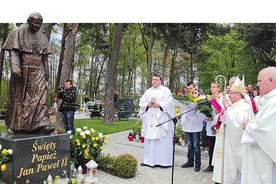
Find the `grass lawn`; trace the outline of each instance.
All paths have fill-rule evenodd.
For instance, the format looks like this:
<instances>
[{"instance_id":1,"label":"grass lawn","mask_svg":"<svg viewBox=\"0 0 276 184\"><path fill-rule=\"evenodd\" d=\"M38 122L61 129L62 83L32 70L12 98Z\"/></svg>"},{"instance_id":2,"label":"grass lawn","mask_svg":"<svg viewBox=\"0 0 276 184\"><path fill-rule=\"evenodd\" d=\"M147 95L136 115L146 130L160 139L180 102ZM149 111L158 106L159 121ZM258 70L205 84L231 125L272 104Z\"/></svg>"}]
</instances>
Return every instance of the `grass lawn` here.
<instances>
[{"instance_id":1,"label":"grass lawn","mask_svg":"<svg viewBox=\"0 0 276 184\"><path fill-rule=\"evenodd\" d=\"M110 134L127 130L132 130L137 124L141 125L141 121L139 118L138 120L134 119L125 120L121 120L115 119L117 120L113 123L105 124L103 119L94 119L88 118L90 119L75 119L74 124L76 129L77 128L82 128L85 126L86 126L90 129L91 128L95 129L97 132L101 132L102 134L106 135ZM6 128L3 120L0 120L0 131L2 132L6 132L7 130ZM64 130L61 131L64 132Z\"/></svg>"},{"instance_id":2,"label":"grass lawn","mask_svg":"<svg viewBox=\"0 0 276 184\"><path fill-rule=\"evenodd\" d=\"M74 121L75 123L75 128L82 128L83 126L87 126L89 129L92 128L99 132L103 133L105 135L123 131L128 130L132 130L137 124L141 125L141 120L130 119L128 120L117 120L113 123L105 124L103 119L79 119Z\"/></svg>"}]
</instances>

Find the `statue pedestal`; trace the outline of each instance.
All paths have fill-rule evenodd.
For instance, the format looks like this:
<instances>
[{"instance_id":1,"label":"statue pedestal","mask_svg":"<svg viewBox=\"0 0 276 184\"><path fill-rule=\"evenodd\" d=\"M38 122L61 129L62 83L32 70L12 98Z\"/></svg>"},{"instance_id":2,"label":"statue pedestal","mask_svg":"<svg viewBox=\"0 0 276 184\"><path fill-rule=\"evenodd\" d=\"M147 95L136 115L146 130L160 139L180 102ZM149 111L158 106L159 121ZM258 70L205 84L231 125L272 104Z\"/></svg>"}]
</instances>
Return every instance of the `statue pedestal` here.
<instances>
[{"instance_id":1,"label":"statue pedestal","mask_svg":"<svg viewBox=\"0 0 276 184\"><path fill-rule=\"evenodd\" d=\"M57 175L60 175L61 171L65 170L68 176L70 173L70 135L68 134L49 135L29 134L13 134L1 133L0 139L0 143L2 146L2 148L11 149L14 151L11 157L7 164L7 169L5 172L1 172L0 182L8 183L12 183L15 181L18 183L25 183L26 179L29 179L31 183L41 183L46 180L50 172L53 178Z\"/></svg>"}]
</instances>

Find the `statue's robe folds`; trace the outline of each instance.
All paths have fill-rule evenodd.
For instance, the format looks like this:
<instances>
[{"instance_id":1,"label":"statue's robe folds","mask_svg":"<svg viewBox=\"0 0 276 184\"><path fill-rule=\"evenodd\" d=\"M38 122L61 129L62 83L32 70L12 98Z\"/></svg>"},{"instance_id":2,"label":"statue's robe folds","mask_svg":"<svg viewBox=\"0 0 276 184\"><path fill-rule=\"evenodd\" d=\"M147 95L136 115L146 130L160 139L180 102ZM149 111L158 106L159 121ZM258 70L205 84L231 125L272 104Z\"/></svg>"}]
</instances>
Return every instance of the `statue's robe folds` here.
<instances>
[{"instance_id":1,"label":"statue's robe folds","mask_svg":"<svg viewBox=\"0 0 276 184\"><path fill-rule=\"evenodd\" d=\"M32 131L41 127L50 125L50 121L48 113L47 102L47 80L49 76L48 56L51 52L48 41L45 35L40 32L32 33L28 25L26 25L12 31L2 48L3 49L9 51L10 57L10 65L12 74L10 79L9 88L9 94L7 104L6 127L15 130L21 130ZM17 77L13 74L16 72L21 72L21 77Z\"/></svg>"}]
</instances>

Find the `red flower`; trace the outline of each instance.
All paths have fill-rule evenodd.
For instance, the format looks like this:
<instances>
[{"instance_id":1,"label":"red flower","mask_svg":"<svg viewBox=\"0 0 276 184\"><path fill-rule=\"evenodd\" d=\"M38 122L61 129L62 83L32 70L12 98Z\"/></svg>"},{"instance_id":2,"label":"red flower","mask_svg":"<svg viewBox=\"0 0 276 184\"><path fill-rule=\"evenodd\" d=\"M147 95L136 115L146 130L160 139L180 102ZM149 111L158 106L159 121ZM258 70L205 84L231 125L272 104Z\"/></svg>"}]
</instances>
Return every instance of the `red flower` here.
<instances>
[{"instance_id":1,"label":"red flower","mask_svg":"<svg viewBox=\"0 0 276 184\"><path fill-rule=\"evenodd\" d=\"M182 94L186 94L186 92L183 88L182 93Z\"/></svg>"},{"instance_id":2,"label":"red flower","mask_svg":"<svg viewBox=\"0 0 276 184\"><path fill-rule=\"evenodd\" d=\"M57 130L57 134L60 134L62 132L59 130Z\"/></svg>"},{"instance_id":3,"label":"red flower","mask_svg":"<svg viewBox=\"0 0 276 184\"><path fill-rule=\"evenodd\" d=\"M180 93L177 91L174 93L177 95Z\"/></svg>"}]
</instances>

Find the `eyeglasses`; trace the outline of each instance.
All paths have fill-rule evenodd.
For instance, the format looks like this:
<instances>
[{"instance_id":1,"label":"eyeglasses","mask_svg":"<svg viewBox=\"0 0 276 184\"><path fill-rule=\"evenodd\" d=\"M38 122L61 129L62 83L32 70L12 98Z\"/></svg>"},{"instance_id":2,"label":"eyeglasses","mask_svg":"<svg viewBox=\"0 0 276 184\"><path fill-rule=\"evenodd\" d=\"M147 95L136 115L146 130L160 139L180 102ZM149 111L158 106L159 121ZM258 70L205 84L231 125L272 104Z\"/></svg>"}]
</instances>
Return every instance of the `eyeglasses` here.
<instances>
[{"instance_id":1,"label":"eyeglasses","mask_svg":"<svg viewBox=\"0 0 276 184\"><path fill-rule=\"evenodd\" d=\"M229 95L236 94L239 92L229 92Z\"/></svg>"}]
</instances>

